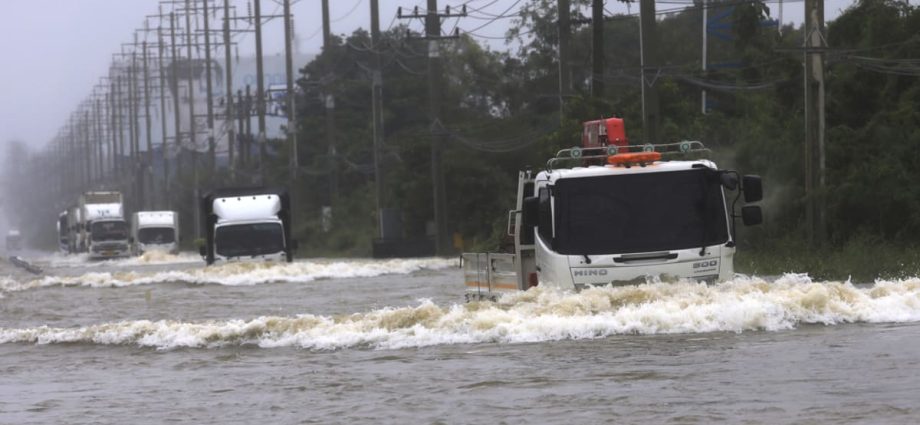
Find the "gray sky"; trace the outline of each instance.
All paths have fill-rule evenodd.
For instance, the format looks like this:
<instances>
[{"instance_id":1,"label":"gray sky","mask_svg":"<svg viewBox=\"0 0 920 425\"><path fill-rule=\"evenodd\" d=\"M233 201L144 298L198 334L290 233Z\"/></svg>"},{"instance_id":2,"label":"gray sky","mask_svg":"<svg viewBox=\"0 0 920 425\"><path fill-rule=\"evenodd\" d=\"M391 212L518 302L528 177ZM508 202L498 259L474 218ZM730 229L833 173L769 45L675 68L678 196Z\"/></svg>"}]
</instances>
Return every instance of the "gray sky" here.
<instances>
[{"instance_id":1,"label":"gray sky","mask_svg":"<svg viewBox=\"0 0 920 425\"><path fill-rule=\"evenodd\" d=\"M0 50L4 63L0 70L0 143L11 140L20 140L34 147L42 146L52 139L78 104L87 97L101 76L105 75L113 53L120 51L121 43L131 41L133 30L143 27L144 16L157 13L158 0L0 0ZM476 28L488 22L487 16L513 12L527 0L440 0L439 7L449 5L456 7L464 3L483 10L474 17L444 22L445 31L458 25L461 29L485 36L500 37L508 27L510 19L502 19L481 29ZM298 43L303 53L317 53L322 45L320 0L294 0L293 12ZM330 0L332 31L337 34L350 33L356 28L369 26L369 0ZM395 24L396 9L401 5L406 11L417 5L423 9L426 2L422 0L380 0L381 29ZM283 27L280 20L274 20L264 27L265 55L283 52ZM783 21L801 23L803 2L791 1L783 6ZM831 20L851 4L852 0L826 0L827 19ZM240 55L250 55L253 51L253 36L247 35L236 38L240 45ZM280 0L262 0L263 14L280 13ZM627 8L622 2L607 0L608 13L627 13ZM247 0L230 0L245 15ZM488 41L495 50L503 47L503 41ZM776 3L769 3L773 17L779 16ZM661 3L657 9L670 9L678 5ZM410 24L419 31L423 25L417 20ZM630 12L636 13L639 6L633 5Z\"/></svg>"}]
</instances>

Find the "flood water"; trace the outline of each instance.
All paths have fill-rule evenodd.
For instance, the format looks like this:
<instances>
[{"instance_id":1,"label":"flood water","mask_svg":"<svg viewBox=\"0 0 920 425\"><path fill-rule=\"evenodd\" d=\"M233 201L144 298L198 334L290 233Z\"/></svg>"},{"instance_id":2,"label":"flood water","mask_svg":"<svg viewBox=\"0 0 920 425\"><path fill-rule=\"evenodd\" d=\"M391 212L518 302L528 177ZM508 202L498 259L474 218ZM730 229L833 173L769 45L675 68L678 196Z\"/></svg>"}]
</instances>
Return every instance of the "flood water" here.
<instances>
[{"instance_id":1,"label":"flood water","mask_svg":"<svg viewBox=\"0 0 920 425\"><path fill-rule=\"evenodd\" d=\"M45 276L28 276L0 268L0 424L189 423L215 424L288 423L507 423L754 423L918 423L920 414L920 278L855 286L846 282L813 282L803 275L788 275L774 279L739 277L731 282L708 286L690 282L649 284L623 288L596 288L573 294L535 290L494 302L464 304L462 278L455 259L381 260L303 260L287 265L242 264L205 268L196 256L179 255L88 263L79 257L44 255L32 258L45 268Z\"/></svg>"}]
</instances>

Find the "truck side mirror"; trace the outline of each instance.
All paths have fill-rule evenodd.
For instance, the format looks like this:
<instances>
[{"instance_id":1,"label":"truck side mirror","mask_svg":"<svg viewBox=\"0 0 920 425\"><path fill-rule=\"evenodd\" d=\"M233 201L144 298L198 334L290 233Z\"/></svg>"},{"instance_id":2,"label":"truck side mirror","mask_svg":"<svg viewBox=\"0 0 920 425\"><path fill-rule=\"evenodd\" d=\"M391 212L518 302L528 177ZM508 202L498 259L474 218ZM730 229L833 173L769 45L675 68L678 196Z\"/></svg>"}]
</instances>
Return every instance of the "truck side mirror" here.
<instances>
[{"instance_id":1,"label":"truck side mirror","mask_svg":"<svg viewBox=\"0 0 920 425\"><path fill-rule=\"evenodd\" d=\"M761 224L763 220L761 206L743 206L742 209L742 220L745 226L750 226L757 225Z\"/></svg>"},{"instance_id":2,"label":"truck side mirror","mask_svg":"<svg viewBox=\"0 0 920 425\"><path fill-rule=\"evenodd\" d=\"M762 200L762 186L761 177L757 175L745 175L743 178L742 190L744 194L744 198L745 202L756 202Z\"/></svg>"},{"instance_id":3,"label":"truck side mirror","mask_svg":"<svg viewBox=\"0 0 920 425\"><path fill-rule=\"evenodd\" d=\"M522 214L522 226L524 229L531 230L536 226L539 213L539 198L535 197L525 197L523 201Z\"/></svg>"},{"instance_id":4,"label":"truck side mirror","mask_svg":"<svg viewBox=\"0 0 920 425\"><path fill-rule=\"evenodd\" d=\"M207 251L206 247L202 245L203 246L199 246L199 253L202 257L206 257L207 255Z\"/></svg>"},{"instance_id":5,"label":"truck side mirror","mask_svg":"<svg viewBox=\"0 0 920 425\"><path fill-rule=\"evenodd\" d=\"M720 181L723 187L729 190L733 191L737 189L738 183L738 178L735 172L723 171L720 175Z\"/></svg>"}]
</instances>

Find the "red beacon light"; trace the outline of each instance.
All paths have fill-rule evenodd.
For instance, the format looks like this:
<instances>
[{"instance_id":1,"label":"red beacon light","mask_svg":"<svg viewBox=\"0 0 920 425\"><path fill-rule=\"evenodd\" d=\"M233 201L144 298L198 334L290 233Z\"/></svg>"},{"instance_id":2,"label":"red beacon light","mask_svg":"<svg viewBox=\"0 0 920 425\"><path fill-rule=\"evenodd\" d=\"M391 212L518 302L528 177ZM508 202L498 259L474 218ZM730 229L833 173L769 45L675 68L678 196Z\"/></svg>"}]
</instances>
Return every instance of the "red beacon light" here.
<instances>
[{"instance_id":1,"label":"red beacon light","mask_svg":"<svg viewBox=\"0 0 920 425\"><path fill-rule=\"evenodd\" d=\"M656 161L660 161L662 156L660 152L652 151L648 152L620 153L608 156L607 161L608 164L616 166L622 166L629 167L633 165L645 166Z\"/></svg>"}]
</instances>

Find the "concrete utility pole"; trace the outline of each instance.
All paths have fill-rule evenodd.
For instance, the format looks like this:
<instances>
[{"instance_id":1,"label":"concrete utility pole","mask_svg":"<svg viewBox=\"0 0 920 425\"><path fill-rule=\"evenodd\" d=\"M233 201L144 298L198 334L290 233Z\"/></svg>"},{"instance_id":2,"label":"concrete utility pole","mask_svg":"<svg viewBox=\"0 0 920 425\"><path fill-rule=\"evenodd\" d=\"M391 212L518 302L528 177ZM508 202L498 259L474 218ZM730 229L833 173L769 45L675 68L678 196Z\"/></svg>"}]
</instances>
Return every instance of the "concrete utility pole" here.
<instances>
[{"instance_id":1,"label":"concrete utility pole","mask_svg":"<svg viewBox=\"0 0 920 425\"><path fill-rule=\"evenodd\" d=\"M328 204L332 206L335 202L338 196L338 164L336 140L335 111L335 98L331 88L333 69L326 69L326 75L321 79L325 80L325 84L323 88L324 96L327 151L330 163ZM324 39L323 52L329 52L332 46L331 30L329 16L329 0L322 0L323 35Z\"/></svg>"},{"instance_id":2,"label":"concrete utility pole","mask_svg":"<svg viewBox=\"0 0 920 425\"><path fill-rule=\"evenodd\" d=\"M188 94L189 112L189 132L190 142L192 149L192 162L194 186L192 193L192 198L191 203L194 216L194 228L196 237L201 235L199 209L194 207L198 205L198 194L200 186L198 151L196 136L197 127L196 122L194 102L194 82L195 76L194 72L193 39L191 19L192 12L190 0L185 0L186 35L187 43Z\"/></svg>"},{"instance_id":3,"label":"concrete utility pole","mask_svg":"<svg viewBox=\"0 0 920 425\"><path fill-rule=\"evenodd\" d=\"M116 83L114 78L110 78L110 89L106 94L106 98L108 106L109 118L109 132L110 146L108 150L111 162L110 167L110 178L114 181L117 175L116 171L117 169L116 148L117 142L116 129L117 125L116 112Z\"/></svg>"},{"instance_id":4,"label":"concrete utility pole","mask_svg":"<svg viewBox=\"0 0 920 425\"><path fill-rule=\"evenodd\" d=\"M659 139L659 102L656 82L659 77L658 40L656 28L656 17L654 0L640 0L640 34L641 66L642 70L641 80L643 104L643 132L646 143L657 143Z\"/></svg>"},{"instance_id":5,"label":"concrete utility pole","mask_svg":"<svg viewBox=\"0 0 920 425\"><path fill-rule=\"evenodd\" d=\"M166 115L166 93L165 88L167 83L166 76L166 69L163 61L165 46L162 31L162 25L158 25L157 29L158 47L158 62L160 110L161 142L161 151L164 177L163 182L163 206L169 208L171 204L169 193L169 164L167 152L168 142L167 124ZM162 10L160 14L162 17Z\"/></svg>"},{"instance_id":6,"label":"concrete utility pole","mask_svg":"<svg viewBox=\"0 0 920 425\"><path fill-rule=\"evenodd\" d=\"M428 0L425 17L426 29L426 39L428 43L428 75L429 109L431 125L432 139L431 156L433 199L435 226L435 246L437 255L447 255L450 250L450 240L448 236L448 230L446 204L446 192L442 167L442 155L444 139L446 135L441 120L443 109L441 94L444 90L443 73L443 67L440 55L440 40L456 37L441 35L441 18L466 16L465 7L461 14L439 13L437 4L437 0ZM399 15L400 18L414 19L421 17L414 13L410 15Z\"/></svg>"},{"instance_id":7,"label":"concrete utility pole","mask_svg":"<svg viewBox=\"0 0 920 425\"><path fill-rule=\"evenodd\" d=\"M299 164L298 158L297 131L295 104L294 77L292 44L293 36L293 26L290 7L291 5L291 0L283 0L284 14L285 42L286 91L287 129L288 143L290 147L289 156L289 179L292 187L295 181Z\"/></svg>"},{"instance_id":8,"label":"concrete utility pole","mask_svg":"<svg viewBox=\"0 0 920 425\"><path fill-rule=\"evenodd\" d=\"M592 7L592 80L591 93L593 98L603 98L605 89L604 82L605 65L604 54L604 0L593 0Z\"/></svg>"},{"instance_id":9,"label":"concrete utility pole","mask_svg":"<svg viewBox=\"0 0 920 425\"><path fill-rule=\"evenodd\" d=\"M95 138L97 149L97 168L96 172L98 180L101 182L104 178L104 153L103 151L105 138L103 133L102 114L102 98L97 94L94 100L94 118Z\"/></svg>"},{"instance_id":10,"label":"concrete utility pole","mask_svg":"<svg viewBox=\"0 0 920 425\"><path fill-rule=\"evenodd\" d=\"M258 116L258 142L260 150L259 169L260 183L265 185L266 177L266 164L267 158L266 135L265 98L263 62L262 43L262 32L261 0L253 0L255 20L254 27L255 31L257 79L256 90L256 108Z\"/></svg>"},{"instance_id":11,"label":"concrete utility pole","mask_svg":"<svg viewBox=\"0 0 920 425\"><path fill-rule=\"evenodd\" d=\"M206 79L207 113L208 135L208 179L213 179L216 166L216 154L214 122L215 120L213 108L213 91L211 53L211 49L209 23L210 19L209 12L209 0L202 0L202 5L203 9L202 18L204 33L205 65Z\"/></svg>"},{"instance_id":12,"label":"concrete utility pole","mask_svg":"<svg viewBox=\"0 0 920 425\"><path fill-rule=\"evenodd\" d=\"M702 48L701 61L703 74L705 75L707 70L708 54L707 56L708 44L708 0L702 0L701 6L702 10ZM701 88L701 113L705 115L707 112L707 93L705 88Z\"/></svg>"},{"instance_id":13,"label":"concrete utility pole","mask_svg":"<svg viewBox=\"0 0 920 425\"><path fill-rule=\"evenodd\" d=\"M122 86L124 77L119 70L116 80L115 98L117 103L115 116L116 118L116 130L117 134L116 151L117 158L116 163L116 169L118 178L122 178L124 155L124 116L123 111L124 107L123 102Z\"/></svg>"},{"instance_id":14,"label":"concrete utility pole","mask_svg":"<svg viewBox=\"0 0 920 425\"><path fill-rule=\"evenodd\" d=\"M805 50L804 54L805 74L805 124L806 130L805 153L805 182L807 233L809 242L814 245L822 245L826 240L825 169L825 102L824 59L822 51L826 46L824 35L824 0L805 0Z\"/></svg>"},{"instance_id":15,"label":"concrete utility pole","mask_svg":"<svg viewBox=\"0 0 920 425\"><path fill-rule=\"evenodd\" d=\"M558 0L557 7L559 16L558 23L559 49L558 53L559 71L560 121L562 118L562 112L565 102L571 94L572 87L571 78L570 57L571 19L570 15L571 11L570 0Z\"/></svg>"},{"instance_id":16,"label":"concrete utility pole","mask_svg":"<svg viewBox=\"0 0 920 425\"><path fill-rule=\"evenodd\" d=\"M181 130L180 97L178 79L178 73L179 69L178 62L178 56L176 40L176 27L177 25L175 13L171 11L170 16L171 61L171 74L169 75L172 92L174 115L174 143L180 156L181 155L182 147L181 143L182 139L181 134ZM167 193L170 193L167 188Z\"/></svg>"},{"instance_id":17,"label":"concrete utility pole","mask_svg":"<svg viewBox=\"0 0 920 425\"><path fill-rule=\"evenodd\" d=\"M224 0L223 5L224 9L223 26L223 36L225 60L225 106L226 118L225 127L227 130L228 156L228 164L230 176L230 181L235 183L235 172L234 149L236 141L234 129L234 107L232 85L232 63L231 46L230 27L229 0Z\"/></svg>"},{"instance_id":18,"label":"concrete utility pole","mask_svg":"<svg viewBox=\"0 0 920 425\"><path fill-rule=\"evenodd\" d=\"M142 64L143 68L144 90L145 139L146 139L146 157L144 161L141 161L141 169L139 174L142 178L140 183L144 191L144 195L138 204L146 207L150 207L146 194L146 186L151 179L148 173L153 164L152 133L152 124L150 108L150 103L149 70L147 42L142 43L142 50L143 60Z\"/></svg>"},{"instance_id":19,"label":"concrete utility pole","mask_svg":"<svg viewBox=\"0 0 920 425\"><path fill-rule=\"evenodd\" d=\"M383 98L382 93L383 81L380 45L379 8L377 0L370 0L371 18L371 48L374 54L374 69L372 79L372 105L373 155L375 175L375 201L377 221L378 238L384 238L391 235L385 234L383 213L384 209L383 190L385 183L382 156L384 130L383 125Z\"/></svg>"}]
</instances>

